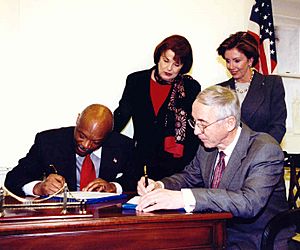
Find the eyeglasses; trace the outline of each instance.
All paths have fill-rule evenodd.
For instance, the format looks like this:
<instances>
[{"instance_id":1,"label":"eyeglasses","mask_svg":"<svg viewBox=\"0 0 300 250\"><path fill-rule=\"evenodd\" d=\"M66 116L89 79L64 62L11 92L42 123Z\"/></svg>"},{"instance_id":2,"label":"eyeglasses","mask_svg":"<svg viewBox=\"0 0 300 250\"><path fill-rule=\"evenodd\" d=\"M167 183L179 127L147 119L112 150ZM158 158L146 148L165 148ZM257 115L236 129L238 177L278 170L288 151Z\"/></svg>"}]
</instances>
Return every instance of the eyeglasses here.
<instances>
[{"instance_id":1,"label":"eyeglasses","mask_svg":"<svg viewBox=\"0 0 300 250\"><path fill-rule=\"evenodd\" d=\"M206 128L214 124L227 118L226 116L225 118L219 119L207 125L203 125L199 122L197 122L193 119L188 119L188 122L190 126L191 126L194 130L196 125L200 130L201 134L203 134L204 133Z\"/></svg>"}]
</instances>

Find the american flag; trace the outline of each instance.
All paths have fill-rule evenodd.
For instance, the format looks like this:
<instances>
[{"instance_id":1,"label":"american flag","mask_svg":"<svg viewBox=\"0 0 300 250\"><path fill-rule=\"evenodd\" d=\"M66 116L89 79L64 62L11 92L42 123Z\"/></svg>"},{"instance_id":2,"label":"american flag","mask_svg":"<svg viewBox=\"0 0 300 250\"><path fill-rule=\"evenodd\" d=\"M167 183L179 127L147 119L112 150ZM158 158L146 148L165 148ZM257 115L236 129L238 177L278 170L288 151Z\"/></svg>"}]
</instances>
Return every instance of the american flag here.
<instances>
[{"instance_id":1,"label":"american flag","mask_svg":"<svg viewBox=\"0 0 300 250\"><path fill-rule=\"evenodd\" d=\"M256 69L261 73L265 75L270 74L276 72L277 58L276 54L274 26L272 12L272 7L271 0L256 0L256 1L252 8L248 30L249 33L255 37L259 44L259 62L256 66Z\"/></svg>"}]
</instances>

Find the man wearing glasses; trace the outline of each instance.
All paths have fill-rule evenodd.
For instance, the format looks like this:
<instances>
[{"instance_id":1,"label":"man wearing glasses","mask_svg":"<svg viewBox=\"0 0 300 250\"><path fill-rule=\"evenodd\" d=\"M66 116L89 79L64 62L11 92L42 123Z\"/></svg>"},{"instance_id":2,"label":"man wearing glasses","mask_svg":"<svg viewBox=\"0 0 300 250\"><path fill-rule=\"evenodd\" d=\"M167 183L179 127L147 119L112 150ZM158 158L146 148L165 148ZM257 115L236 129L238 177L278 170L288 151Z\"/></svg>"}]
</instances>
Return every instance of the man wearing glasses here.
<instances>
[{"instance_id":1,"label":"man wearing glasses","mask_svg":"<svg viewBox=\"0 0 300 250\"><path fill-rule=\"evenodd\" d=\"M255 132L245 125L240 123L240 108L238 98L232 90L219 86L212 86L199 93L192 107L192 115L195 120L189 120L190 126L194 129L194 133L202 142L192 162L181 172L165 178L160 181L148 180L149 184L146 188L143 176L138 183L138 193L142 196L136 210L147 212L160 209L174 209L183 208L188 212L199 212L209 210L220 212L224 211L231 212L234 217L227 225L227 249L259 249L263 231L269 220L281 211L287 210L288 206L285 194L285 187L283 177L283 153L277 142L268 134ZM280 239L275 242L276 249L287 249L287 241L292 232L286 231L281 234Z\"/></svg>"}]
</instances>

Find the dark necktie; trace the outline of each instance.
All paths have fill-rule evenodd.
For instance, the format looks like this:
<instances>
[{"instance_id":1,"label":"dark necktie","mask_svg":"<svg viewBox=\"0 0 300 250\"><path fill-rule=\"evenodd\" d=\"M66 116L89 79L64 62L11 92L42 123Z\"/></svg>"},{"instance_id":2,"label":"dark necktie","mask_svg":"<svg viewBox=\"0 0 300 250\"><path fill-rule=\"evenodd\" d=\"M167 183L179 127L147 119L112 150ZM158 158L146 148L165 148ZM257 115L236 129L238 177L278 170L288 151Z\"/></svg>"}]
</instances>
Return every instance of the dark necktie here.
<instances>
[{"instance_id":1,"label":"dark necktie","mask_svg":"<svg viewBox=\"0 0 300 250\"><path fill-rule=\"evenodd\" d=\"M219 160L215 168L214 173L213 179L211 184L211 188L218 188L220 181L222 177L222 174L225 168L225 162L224 157L226 156L224 152L222 151L220 151L219 154Z\"/></svg>"},{"instance_id":2,"label":"dark necktie","mask_svg":"<svg viewBox=\"0 0 300 250\"><path fill-rule=\"evenodd\" d=\"M95 169L92 161L90 157L90 154L87 154L85 158L82 165L80 176L80 190L88 185L88 183L89 183L95 179L96 177Z\"/></svg>"}]
</instances>

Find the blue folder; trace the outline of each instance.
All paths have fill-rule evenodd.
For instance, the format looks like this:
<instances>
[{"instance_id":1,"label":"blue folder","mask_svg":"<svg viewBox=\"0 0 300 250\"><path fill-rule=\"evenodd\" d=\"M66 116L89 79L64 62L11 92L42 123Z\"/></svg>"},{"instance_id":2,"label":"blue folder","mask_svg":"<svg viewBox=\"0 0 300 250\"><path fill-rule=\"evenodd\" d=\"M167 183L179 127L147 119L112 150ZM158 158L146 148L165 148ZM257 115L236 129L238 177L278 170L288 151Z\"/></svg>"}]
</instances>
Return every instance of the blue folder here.
<instances>
[{"instance_id":1,"label":"blue folder","mask_svg":"<svg viewBox=\"0 0 300 250\"><path fill-rule=\"evenodd\" d=\"M128 197L127 196L126 194L113 194L113 196L110 192L110 194L106 196L102 193L98 193L99 195L99 197L97 197L96 191L95 193L95 197L89 197L91 198L87 197L81 199L86 201L86 204L94 204L102 202L106 202L114 200L124 199ZM58 195L53 197L52 196L50 200L54 200L59 202L63 202L63 194ZM81 200L79 199L73 198L69 196L67 199L68 202L75 202ZM78 193L76 192L70 192L73 193Z\"/></svg>"},{"instance_id":2,"label":"blue folder","mask_svg":"<svg viewBox=\"0 0 300 250\"><path fill-rule=\"evenodd\" d=\"M124 209L135 210L137 205L135 204L128 203L124 203L123 205L122 203L122 208Z\"/></svg>"}]
</instances>

